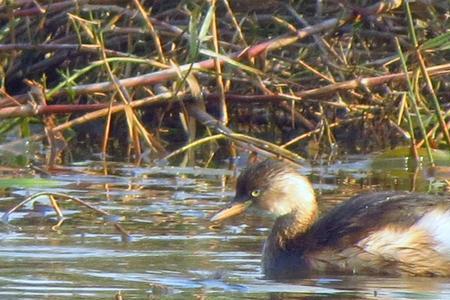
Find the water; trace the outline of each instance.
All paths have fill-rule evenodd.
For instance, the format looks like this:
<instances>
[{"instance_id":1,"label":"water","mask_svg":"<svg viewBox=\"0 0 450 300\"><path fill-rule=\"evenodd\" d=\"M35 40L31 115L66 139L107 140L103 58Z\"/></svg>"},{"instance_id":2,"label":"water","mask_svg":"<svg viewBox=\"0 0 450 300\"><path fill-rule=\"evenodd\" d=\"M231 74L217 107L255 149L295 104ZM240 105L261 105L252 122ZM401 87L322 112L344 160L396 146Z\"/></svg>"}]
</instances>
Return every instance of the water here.
<instances>
[{"instance_id":1,"label":"water","mask_svg":"<svg viewBox=\"0 0 450 300\"><path fill-rule=\"evenodd\" d=\"M266 216L251 215L230 220L219 226L214 226L207 220L233 196L232 183L225 183L231 172L223 169L140 167L118 163L107 163L85 162L68 167L50 177L58 184L48 187L41 186L15 187L0 190L0 210L4 212L31 194L44 191L63 192L79 198L116 216L105 218L72 202L60 201L66 219L61 227L52 229L57 221L45 198L39 198L39 205L29 205L10 216L8 225L0 225L0 299L112 299L119 293L126 299L204 299L317 299L450 299L450 279L430 278L387 278L372 276L347 276L325 275L284 282L265 280L261 274L260 261L261 247L272 221ZM440 185L422 171L409 172L404 169L374 170L367 161L356 159L323 167L306 168L301 171L311 178L318 192L322 210L326 210L345 198L365 190L402 189L431 190ZM120 219L122 225L131 235L125 239L108 220Z\"/></svg>"}]
</instances>

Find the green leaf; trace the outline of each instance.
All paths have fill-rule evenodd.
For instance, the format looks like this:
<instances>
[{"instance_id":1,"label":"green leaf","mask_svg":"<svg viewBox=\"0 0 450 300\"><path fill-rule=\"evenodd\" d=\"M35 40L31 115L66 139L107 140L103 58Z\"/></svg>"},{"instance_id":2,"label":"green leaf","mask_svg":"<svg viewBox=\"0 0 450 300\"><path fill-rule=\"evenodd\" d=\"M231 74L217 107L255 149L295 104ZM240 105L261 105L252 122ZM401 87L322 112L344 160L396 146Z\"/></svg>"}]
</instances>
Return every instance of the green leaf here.
<instances>
[{"instance_id":1,"label":"green leaf","mask_svg":"<svg viewBox=\"0 0 450 300\"><path fill-rule=\"evenodd\" d=\"M195 8L195 9L191 11L191 16L189 20L188 33L189 31L189 60L190 62L194 61L198 54L198 50L200 43L200 41L198 37L198 29L199 25L198 21L201 16L201 14L198 8Z\"/></svg>"},{"instance_id":2,"label":"green leaf","mask_svg":"<svg viewBox=\"0 0 450 300\"><path fill-rule=\"evenodd\" d=\"M29 122L29 118L23 118L21 124L21 129L22 137L30 137L31 135L31 131Z\"/></svg>"},{"instance_id":3,"label":"green leaf","mask_svg":"<svg viewBox=\"0 0 450 300\"><path fill-rule=\"evenodd\" d=\"M450 49L450 32L447 32L443 34L429 40L423 43L420 47L421 50L434 49L445 50Z\"/></svg>"},{"instance_id":4,"label":"green leaf","mask_svg":"<svg viewBox=\"0 0 450 300\"><path fill-rule=\"evenodd\" d=\"M214 5L210 5L209 9L201 26L198 36L199 40L202 41L206 40L207 35L209 31L212 22L212 18L214 11L215 7Z\"/></svg>"},{"instance_id":5,"label":"green leaf","mask_svg":"<svg viewBox=\"0 0 450 300\"><path fill-rule=\"evenodd\" d=\"M210 57L217 58L236 67L258 75L264 75L262 74L264 73L257 69L238 62L236 60L230 59L232 58L217 53L207 49L201 49L200 52L201 53Z\"/></svg>"},{"instance_id":6,"label":"green leaf","mask_svg":"<svg viewBox=\"0 0 450 300\"><path fill-rule=\"evenodd\" d=\"M22 120L21 118L10 118L12 119L7 119L0 121L0 136L4 135L5 134L16 126L20 125Z\"/></svg>"}]
</instances>

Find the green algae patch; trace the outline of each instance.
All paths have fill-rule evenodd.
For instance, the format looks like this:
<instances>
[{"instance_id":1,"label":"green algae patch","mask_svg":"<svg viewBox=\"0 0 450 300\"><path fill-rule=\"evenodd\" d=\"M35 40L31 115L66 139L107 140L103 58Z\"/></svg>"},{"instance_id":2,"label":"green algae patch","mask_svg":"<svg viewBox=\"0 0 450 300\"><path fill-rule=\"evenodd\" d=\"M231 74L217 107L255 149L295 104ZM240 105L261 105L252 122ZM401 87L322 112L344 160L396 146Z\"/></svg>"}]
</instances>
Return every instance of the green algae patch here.
<instances>
[{"instance_id":1,"label":"green algae patch","mask_svg":"<svg viewBox=\"0 0 450 300\"><path fill-rule=\"evenodd\" d=\"M67 182L48 179L40 178L4 178L0 179L0 189L4 189L12 187L17 188L39 188L54 187L64 185L68 184L67 183Z\"/></svg>"},{"instance_id":2,"label":"green algae patch","mask_svg":"<svg viewBox=\"0 0 450 300\"><path fill-rule=\"evenodd\" d=\"M394 149L386 151L376 156L373 160L372 167L375 168L399 168L411 167L415 164L415 159L411 151L410 147L399 147ZM439 166L450 166L450 151L435 149L431 150L435 164ZM419 163L429 167L430 164L426 149L422 148L418 149Z\"/></svg>"}]
</instances>

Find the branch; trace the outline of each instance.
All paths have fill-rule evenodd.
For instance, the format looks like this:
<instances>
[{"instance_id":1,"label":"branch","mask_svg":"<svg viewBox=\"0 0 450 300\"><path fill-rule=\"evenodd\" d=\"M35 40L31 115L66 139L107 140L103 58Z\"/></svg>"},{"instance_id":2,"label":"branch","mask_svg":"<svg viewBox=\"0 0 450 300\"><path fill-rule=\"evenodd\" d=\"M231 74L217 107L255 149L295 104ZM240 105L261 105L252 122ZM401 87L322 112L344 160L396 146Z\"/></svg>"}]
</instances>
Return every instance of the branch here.
<instances>
[{"instance_id":1,"label":"branch","mask_svg":"<svg viewBox=\"0 0 450 300\"><path fill-rule=\"evenodd\" d=\"M274 102L278 103L288 100L298 101L313 97L322 96L344 90L355 89L361 86L372 87L390 82L401 81L406 81L405 73L395 73L379 76L355 79L332 84L317 88L294 93L294 96L280 94L264 95L266 94L256 95L225 94L226 100L234 102ZM90 111L103 110L105 115L109 107L109 104L62 105L40 105L34 106L28 104L21 106L9 107L0 109L0 118L6 118L32 116L47 114L62 113L62 114L86 111ZM427 68L426 70L429 76L435 76L448 75L450 72L450 64L445 64ZM130 105L135 108L160 104L162 100L157 101L153 100L159 97L152 97L131 102ZM218 100L218 94L210 94L206 95L206 100ZM124 105L113 105L114 113L124 109ZM412 76L413 72L408 72L408 76ZM168 99L164 95L161 99ZM312 126L305 124L306 128Z\"/></svg>"}]
</instances>

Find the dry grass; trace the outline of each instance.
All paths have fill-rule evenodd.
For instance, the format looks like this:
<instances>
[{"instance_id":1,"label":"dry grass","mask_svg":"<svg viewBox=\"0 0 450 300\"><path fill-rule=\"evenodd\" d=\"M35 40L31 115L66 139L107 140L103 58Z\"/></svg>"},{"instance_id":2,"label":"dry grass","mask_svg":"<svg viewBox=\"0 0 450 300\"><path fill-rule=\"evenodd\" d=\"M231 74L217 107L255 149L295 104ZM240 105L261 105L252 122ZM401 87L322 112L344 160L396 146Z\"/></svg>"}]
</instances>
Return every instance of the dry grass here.
<instances>
[{"instance_id":1,"label":"dry grass","mask_svg":"<svg viewBox=\"0 0 450 300\"><path fill-rule=\"evenodd\" d=\"M410 4L397 0L373 2L319 1L113 1L42 1L5 1L0 7L0 131L1 139L13 135L46 140L51 153L48 164L54 164L64 147L57 147L59 140L64 144L68 138L67 129L77 130L82 123L90 131L99 131L102 141L92 140L105 155L112 151L111 140L124 136L128 155L138 160L150 153L151 158L171 157L192 147L225 139L240 148L301 162L299 154L312 155L348 152L368 152L407 143L414 150L418 147L450 149L449 125L450 103L449 73L450 25L447 1L418 0ZM39 122L41 134L31 135L30 121ZM172 146L181 140L189 146ZM235 155L231 147L228 154Z\"/></svg>"}]
</instances>

